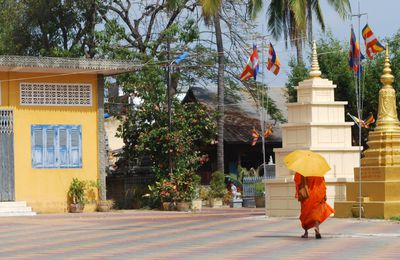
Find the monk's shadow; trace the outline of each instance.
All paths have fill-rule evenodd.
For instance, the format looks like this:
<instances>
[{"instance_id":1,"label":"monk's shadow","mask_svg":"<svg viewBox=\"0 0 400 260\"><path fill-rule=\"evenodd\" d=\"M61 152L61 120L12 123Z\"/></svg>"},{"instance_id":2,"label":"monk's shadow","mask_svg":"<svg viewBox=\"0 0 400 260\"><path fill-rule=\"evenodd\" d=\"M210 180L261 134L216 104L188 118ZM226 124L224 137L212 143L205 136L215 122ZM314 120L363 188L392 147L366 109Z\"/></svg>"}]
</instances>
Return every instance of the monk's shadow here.
<instances>
[{"instance_id":1,"label":"monk's shadow","mask_svg":"<svg viewBox=\"0 0 400 260\"><path fill-rule=\"evenodd\" d=\"M301 235L297 236L287 235L258 235L260 236L255 236L255 238L276 239L277 238L287 240L299 241L300 240L308 241L309 240L316 240L314 236L312 235L311 235L307 238L301 238ZM324 237L322 239L328 239L331 237Z\"/></svg>"}]
</instances>

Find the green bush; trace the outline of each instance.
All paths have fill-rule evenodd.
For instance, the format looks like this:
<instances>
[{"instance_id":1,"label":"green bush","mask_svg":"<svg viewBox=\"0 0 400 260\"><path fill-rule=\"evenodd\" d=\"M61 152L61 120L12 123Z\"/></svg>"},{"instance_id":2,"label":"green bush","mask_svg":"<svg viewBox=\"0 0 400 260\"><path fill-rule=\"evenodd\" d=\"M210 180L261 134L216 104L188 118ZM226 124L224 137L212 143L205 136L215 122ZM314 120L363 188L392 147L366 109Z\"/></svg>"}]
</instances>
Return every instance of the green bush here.
<instances>
[{"instance_id":1,"label":"green bush","mask_svg":"<svg viewBox=\"0 0 400 260\"><path fill-rule=\"evenodd\" d=\"M227 190L225 186L225 178L224 173L219 171L216 171L212 173L210 184L210 197L215 198L223 198L227 192Z\"/></svg>"},{"instance_id":2,"label":"green bush","mask_svg":"<svg viewBox=\"0 0 400 260\"><path fill-rule=\"evenodd\" d=\"M202 200L208 200L210 197L210 188L205 186L200 186L198 192L199 194L199 198Z\"/></svg>"},{"instance_id":3,"label":"green bush","mask_svg":"<svg viewBox=\"0 0 400 260\"><path fill-rule=\"evenodd\" d=\"M85 192L87 187L87 183L86 181L82 181L76 178L73 178L68 191L68 196L70 200L73 204L80 204L83 206L84 206L86 202L85 197Z\"/></svg>"},{"instance_id":4,"label":"green bush","mask_svg":"<svg viewBox=\"0 0 400 260\"><path fill-rule=\"evenodd\" d=\"M256 196L264 196L265 194L265 186L263 182L259 182L255 183L255 188Z\"/></svg>"}]
</instances>

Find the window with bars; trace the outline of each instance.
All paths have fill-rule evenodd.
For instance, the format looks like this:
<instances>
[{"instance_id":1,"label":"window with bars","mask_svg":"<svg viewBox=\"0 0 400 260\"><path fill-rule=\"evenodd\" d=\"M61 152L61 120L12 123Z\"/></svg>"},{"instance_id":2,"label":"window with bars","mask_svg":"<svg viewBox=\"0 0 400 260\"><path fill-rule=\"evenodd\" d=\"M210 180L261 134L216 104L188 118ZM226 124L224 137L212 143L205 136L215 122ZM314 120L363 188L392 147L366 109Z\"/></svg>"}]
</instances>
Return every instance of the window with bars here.
<instances>
[{"instance_id":1,"label":"window with bars","mask_svg":"<svg viewBox=\"0 0 400 260\"><path fill-rule=\"evenodd\" d=\"M82 140L81 125L31 125L31 132L32 154L32 168L82 168Z\"/></svg>"},{"instance_id":2,"label":"window with bars","mask_svg":"<svg viewBox=\"0 0 400 260\"><path fill-rule=\"evenodd\" d=\"M92 106L92 88L90 84L79 84L35 83L20 83L20 105L45 106Z\"/></svg>"}]
</instances>

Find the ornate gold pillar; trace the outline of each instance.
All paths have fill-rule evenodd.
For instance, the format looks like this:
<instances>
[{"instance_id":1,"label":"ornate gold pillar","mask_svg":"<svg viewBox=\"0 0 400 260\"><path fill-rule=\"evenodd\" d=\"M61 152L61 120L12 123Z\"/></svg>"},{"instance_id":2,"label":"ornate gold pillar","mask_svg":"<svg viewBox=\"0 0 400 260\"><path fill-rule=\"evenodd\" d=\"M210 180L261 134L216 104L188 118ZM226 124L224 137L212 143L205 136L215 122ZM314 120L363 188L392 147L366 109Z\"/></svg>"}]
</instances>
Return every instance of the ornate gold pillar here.
<instances>
[{"instance_id":1,"label":"ornate gold pillar","mask_svg":"<svg viewBox=\"0 0 400 260\"><path fill-rule=\"evenodd\" d=\"M369 133L368 140L368 144L369 148L364 153L365 157L361 161L362 166L386 166L384 165L400 166L400 123L397 116L396 99L396 94L392 84L394 80L394 77L391 73L392 71L390 67L388 46L386 46L386 55L383 73L381 77L381 81L383 85L379 92L379 102L377 120L375 129Z\"/></svg>"},{"instance_id":2,"label":"ornate gold pillar","mask_svg":"<svg viewBox=\"0 0 400 260\"><path fill-rule=\"evenodd\" d=\"M400 123L397 116L396 99L396 94L392 85L394 78L391 72L389 57L389 49L386 44L386 54L383 73L381 77L381 81L383 85L379 92L379 96L378 117L375 130L369 133L368 140L368 144L369 148L364 152L365 157L361 161L361 185L359 182L359 168L354 168L354 178L355 182L347 183L346 192L347 201L335 202L336 217L357 217L359 213L359 187L361 186L362 207L362 213L364 218L389 218L400 215Z\"/></svg>"}]
</instances>

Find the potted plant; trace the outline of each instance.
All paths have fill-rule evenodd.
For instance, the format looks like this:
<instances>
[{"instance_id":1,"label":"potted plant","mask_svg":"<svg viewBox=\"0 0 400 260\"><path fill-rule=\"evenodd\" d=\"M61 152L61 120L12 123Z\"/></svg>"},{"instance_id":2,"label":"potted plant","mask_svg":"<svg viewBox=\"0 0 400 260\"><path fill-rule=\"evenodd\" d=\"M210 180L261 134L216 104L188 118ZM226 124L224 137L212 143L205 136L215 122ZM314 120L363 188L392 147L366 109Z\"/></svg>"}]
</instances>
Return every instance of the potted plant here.
<instances>
[{"instance_id":1,"label":"potted plant","mask_svg":"<svg viewBox=\"0 0 400 260\"><path fill-rule=\"evenodd\" d=\"M76 178L73 178L68 191L68 195L70 203L69 208L69 212L74 213L80 213L83 211L85 203L85 192L87 184L86 181L82 181Z\"/></svg>"},{"instance_id":2,"label":"potted plant","mask_svg":"<svg viewBox=\"0 0 400 260\"><path fill-rule=\"evenodd\" d=\"M200 177L194 173L188 172L189 171L185 171L181 174L175 174L175 177L177 186L176 207L178 211L189 211L189 209L195 196L196 192L196 188L197 188L200 181Z\"/></svg>"},{"instance_id":3,"label":"potted plant","mask_svg":"<svg viewBox=\"0 0 400 260\"><path fill-rule=\"evenodd\" d=\"M194 177L195 189L194 198L192 201L191 205L191 209L194 211L201 211L202 207L202 199L200 196L200 192L202 188L201 184L200 186L200 181L201 179L199 175L195 175Z\"/></svg>"},{"instance_id":4,"label":"potted plant","mask_svg":"<svg viewBox=\"0 0 400 260\"><path fill-rule=\"evenodd\" d=\"M177 195L177 188L176 181L174 180L160 180L162 181L157 181L154 186L148 186L150 193L151 191L153 195L155 195L157 201L160 201L161 203L162 210L168 211L169 210L173 210L175 207L175 203Z\"/></svg>"},{"instance_id":5,"label":"potted plant","mask_svg":"<svg viewBox=\"0 0 400 260\"><path fill-rule=\"evenodd\" d=\"M115 205L115 201L113 200L100 200L97 202L97 206L96 210L99 212L107 212L111 211L111 210L114 206Z\"/></svg>"},{"instance_id":6,"label":"potted plant","mask_svg":"<svg viewBox=\"0 0 400 260\"><path fill-rule=\"evenodd\" d=\"M91 196L96 203L96 211L101 212L109 212L114 205L116 203L112 200L105 200L101 195L101 188L103 187L101 183L97 180L98 181L90 181L86 183L87 193L91 194ZM95 188L97 192L98 199L96 199L96 198L94 190Z\"/></svg>"},{"instance_id":7,"label":"potted plant","mask_svg":"<svg viewBox=\"0 0 400 260\"><path fill-rule=\"evenodd\" d=\"M261 208L265 207L265 186L263 182L259 182L255 183L255 203L257 208Z\"/></svg>"},{"instance_id":8,"label":"potted plant","mask_svg":"<svg viewBox=\"0 0 400 260\"><path fill-rule=\"evenodd\" d=\"M222 207L223 202L222 200L227 192L227 190L225 186L225 178L224 173L219 171L216 171L212 173L210 184L210 206L213 207Z\"/></svg>"},{"instance_id":9,"label":"potted plant","mask_svg":"<svg viewBox=\"0 0 400 260\"><path fill-rule=\"evenodd\" d=\"M200 185L198 193L199 193L199 200L200 198L202 202L202 206L209 206L209 201L210 197L209 194L210 190L209 186L204 186Z\"/></svg>"}]
</instances>

